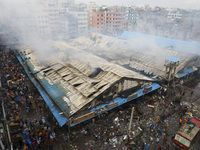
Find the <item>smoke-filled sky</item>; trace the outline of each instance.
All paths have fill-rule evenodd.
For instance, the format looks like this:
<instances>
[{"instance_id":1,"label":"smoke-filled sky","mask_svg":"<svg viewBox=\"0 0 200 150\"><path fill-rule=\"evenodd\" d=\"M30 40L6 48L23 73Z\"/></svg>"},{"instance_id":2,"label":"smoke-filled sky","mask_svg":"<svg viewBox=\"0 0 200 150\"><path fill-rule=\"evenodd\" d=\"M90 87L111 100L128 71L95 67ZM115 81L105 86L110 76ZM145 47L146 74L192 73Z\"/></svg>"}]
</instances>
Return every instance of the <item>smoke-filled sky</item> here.
<instances>
[{"instance_id":1,"label":"smoke-filled sky","mask_svg":"<svg viewBox=\"0 0 200 150\"><path fill-rule=\"evenodd\" d=\"M165 7L176 8L193 9L200 9L200 0L75 0L76 3L85 2L83 3L91 2L91 1L95 2L99 5L121 5L126 6L131 5L135 5L137 6L141 4L149 4L151 6L156 6Z\"/></svg>"}]
</instances>

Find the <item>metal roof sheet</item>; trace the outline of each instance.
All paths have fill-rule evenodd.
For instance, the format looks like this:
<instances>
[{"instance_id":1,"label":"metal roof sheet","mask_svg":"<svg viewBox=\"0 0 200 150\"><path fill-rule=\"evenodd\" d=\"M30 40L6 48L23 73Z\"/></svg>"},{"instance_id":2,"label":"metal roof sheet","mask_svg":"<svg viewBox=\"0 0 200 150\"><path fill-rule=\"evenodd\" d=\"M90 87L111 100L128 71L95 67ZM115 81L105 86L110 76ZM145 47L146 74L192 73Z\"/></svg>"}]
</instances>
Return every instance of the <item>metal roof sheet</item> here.
<instances>
[{"instance_id":1,"label":"metal roof sheet","mask_svg":"<svg viewBox=\"0 0 200 150\"><path fill-rule=\"evenodd\" d=\"M181 60L177 58L173 57L168 57L165 59L173 62L180 62Z\"/></svg>"},{"instance_id":2,"label":"metal roof sheet","mask_svg":"<svg viewBox=\"0 0 200 150\"><path fill-rule=\"evenodd\" d=\"M58 55L54 55L55 61L47 61L41 62L37 55L39 53L31 53L30 48L28 50L30 53L26 55L31 57L29 60L29 64L33 66L38 78L42 85L50 96L62 111L65 112L69 111L69 115L72 115L82 108L84 106L93 100L99 95L112 86L117 81L124 77L143 80L152 81L152 79L133 71L128 70L121 66L108 62L105 60L89 53L76 49L63 42L57 42L53 41L54 48L62 49L62 54L58 52ZM65 62L61 61L65 54L63 50L70 48L72 56L78 54L82 58L84 58L80 60L76 59L71 59L71 54L69 60L74 60ZM102 69L99 74L92 78L88 77L94 72L96 67ZM88 62L84 62L85 59Z\"/></svg>"}]
</instances>

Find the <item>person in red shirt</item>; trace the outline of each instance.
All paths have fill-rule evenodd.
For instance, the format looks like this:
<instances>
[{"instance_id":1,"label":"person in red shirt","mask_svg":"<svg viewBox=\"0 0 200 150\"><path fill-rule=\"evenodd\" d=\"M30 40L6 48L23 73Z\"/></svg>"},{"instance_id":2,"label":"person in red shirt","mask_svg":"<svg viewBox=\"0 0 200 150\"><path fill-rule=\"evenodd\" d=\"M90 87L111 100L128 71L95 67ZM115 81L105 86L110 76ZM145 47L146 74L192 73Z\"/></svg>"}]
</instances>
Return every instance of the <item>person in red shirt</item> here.
<instances>
[{"instance_id":1,"label":"person in red shirt","mask_svg":"<svg viewBox=\"0 0 200 150\"><path fill-rule=\"evenodd\" d=\"M45 140L44 143L46 147L48 144Z\"/></svg>"},{"instance_id":2,"label":"person in red shirt","mask_svg":"<svg viewBox=\"0 0 200 150\"><path fill-rule=\"evenodd\" d=\"M32 144L35 148L35 141L33 141Z\"/></svg>"}]
</instances>

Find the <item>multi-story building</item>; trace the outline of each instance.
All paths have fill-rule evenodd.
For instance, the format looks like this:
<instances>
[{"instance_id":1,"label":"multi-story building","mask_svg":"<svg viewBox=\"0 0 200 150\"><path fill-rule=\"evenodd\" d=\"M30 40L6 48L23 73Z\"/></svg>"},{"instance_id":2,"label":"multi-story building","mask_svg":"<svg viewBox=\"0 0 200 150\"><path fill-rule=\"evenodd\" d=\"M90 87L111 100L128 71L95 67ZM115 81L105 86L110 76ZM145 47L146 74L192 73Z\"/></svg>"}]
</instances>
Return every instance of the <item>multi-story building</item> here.
<instances>
[{"instance_id":1,"label":"multi-story building","mask_svg":"<svg viewBox=\"0 0 200 150\"><path fill-rule=\"evenodd\" d=\"M45 9L41 8L37 8L35 11L35 15L37 26L38 31L40 35L46 36L50 34L51 32L50 26L49 23L49 16L47 12L43 10Z\"/></svg>"},{"instance_id":2,"label":"multi-story building","mask_svg":"<svg viewBox=\"0 0 200 150\"><path fill-rule=\"evenodd\" d=\"M78 32L81 33L83 31L88 29L88 11L85 9L87 8L86 5L82 4L78 5L72 5L64 1L60 2L59 3L59 11L62 13L67 14L65 13L73 15L74 17L71 16L71 17L68 16L68 20L69 19L71 18L72 20L75 24L78 23ZM77 21L74 21L75 17Z\"/></svg>"},{"instance_id":3,"label":"multi-story building","mask_svg":"<svg viewBox=\"0 0 200 150\"><path fill-rule=\"evenodd\" d=\"M114 11L104 11L102 12L94 12L93 15L93 28L101 30L125 30L126 27L125 12L118 11L112 12Z\"/></svg>"},{"instance_id":4,"label":"multi-story building","mask_svg":"<svg viewBox=\"0 0 200 150\"><path fill-rule=\"evenodd\" d=\"M70 11L69 13L73 15L77 18L78 24L78 30L80 34L83 30L84 31L88 29L88 12L84 10L77 10L79 11L75 10L77 11Z\"/></svg>"},{"instance_id":5,"label":"multi-story building","mask_svg":"<svg viewBox=\"0 0 200 150\"><path fill-rule=\"evenodd\" d=\"M178 19L182 19L182 14L178 11L176 12L168 12L167 17L169 19L173 20Z\"/></svg>"},{"instance_id":6,"label":"multi-story building","mask_svg":"<svg viewBox=\"0 0 200 150\"><path fill-rule=\"evenodd\" d=\"M58 3L64 3L62 4L72 5L70 6L74 5L75 5L75 4L74 0L59 0Z\"/></svg>"},{"instance_id":7,"label":"multi-story building","mask_svg":"<svg viewBox=\"0 0 200 150\"><path fill-rule=\"evenodd\" d=\"M50 1L45 1L44 4L44 9L47 14L48 14L47 19L48 17L48 26L49 24L50 33L53 37L57 36L60 32L59 25L59 10L57 1L52 1L48 0ZM46 17L45 15L44 17Z\"/></svg>"},{"instance_id":8,"label":"multi-story building","mask_svg":"<svg viewBox=\"0 0 200 150\"><path fill-rule=\"evenodd\" d=\"M93 12L92 25L92 26L94 29L103 30L105 27L105 19L106 21L105 16L105 12Z\"/></svg>"},{"instance_id":9,"label":"multi-story building","mask_svg":"<svg viewBox=\"0 0 200 150\"><path fill-rule=\"evenodd\" d=\"M127 7L125 8L126 16L126 20L130 23L136 23L139 18L139 14L135 11L136 10L131 7Z\"/></svg>"},{"instance_id":10,"label":"multi-story building","mask_svg":"<svg viewBox=\"0 0 200 150\"><path fill-rule=\"evenodd\" d=\"M65 39L75 38L78 34L78 25L77 18L72 15L68 13L64 12L65 13L60 13L60 35Z\"/></svg>"},{"instance_id":11,"label":"multi-story building","mask_svg":"<svg viewBox=\"0 0 200 150\"><path fill-rule=\"evenodd\" d=\"M126 22L126 30L131 30L134 25L135 24L136 24L139 19L139 14L134 8L130 7L127 7L123 9L126 14L126 18L125 16Z\"/></svg>"},{"instance_id":12,"label":"multi-story building","mask_svg":"<svg viewBox=\"0 0 200 150\"><path fill-rule=\"evenodd\" d=\"M87 8L89 12L88 15L88 27L91 28L92 28L93 20L93 12L97 12L96 11L98 7L95 2L91 2L88 4L88 8Z\"/></svg>"}]
</instances>

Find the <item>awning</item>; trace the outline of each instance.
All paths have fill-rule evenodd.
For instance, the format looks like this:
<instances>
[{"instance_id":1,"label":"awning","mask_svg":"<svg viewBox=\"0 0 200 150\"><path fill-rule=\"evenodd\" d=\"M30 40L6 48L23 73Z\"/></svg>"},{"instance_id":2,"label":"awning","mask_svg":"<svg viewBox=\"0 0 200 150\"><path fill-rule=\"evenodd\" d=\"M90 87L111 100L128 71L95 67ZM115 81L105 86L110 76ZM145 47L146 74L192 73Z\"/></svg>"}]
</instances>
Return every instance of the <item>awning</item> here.
<instances>
[{"instance_id":1,"label":"awning","mask_svg":"<svg viewBox=\"0 0 200 150\"><path fill-rule=\"evenodd\" d=\"M189 69L187 69L182 72L183 73L178 73L179 78L180 77L183 77L187 75L196 71L197 70L195 70L191 68Z\"/></svg>"},{"instance_id":2,"label":"awning","mask_svg":"<svg viewBox=\"0 0 200 150\"><path fill-rule=\"evenodd\" d=\"M190 121L200 127L200 120L197 120L194 116Z\"/></svg>"}]
</instances>

